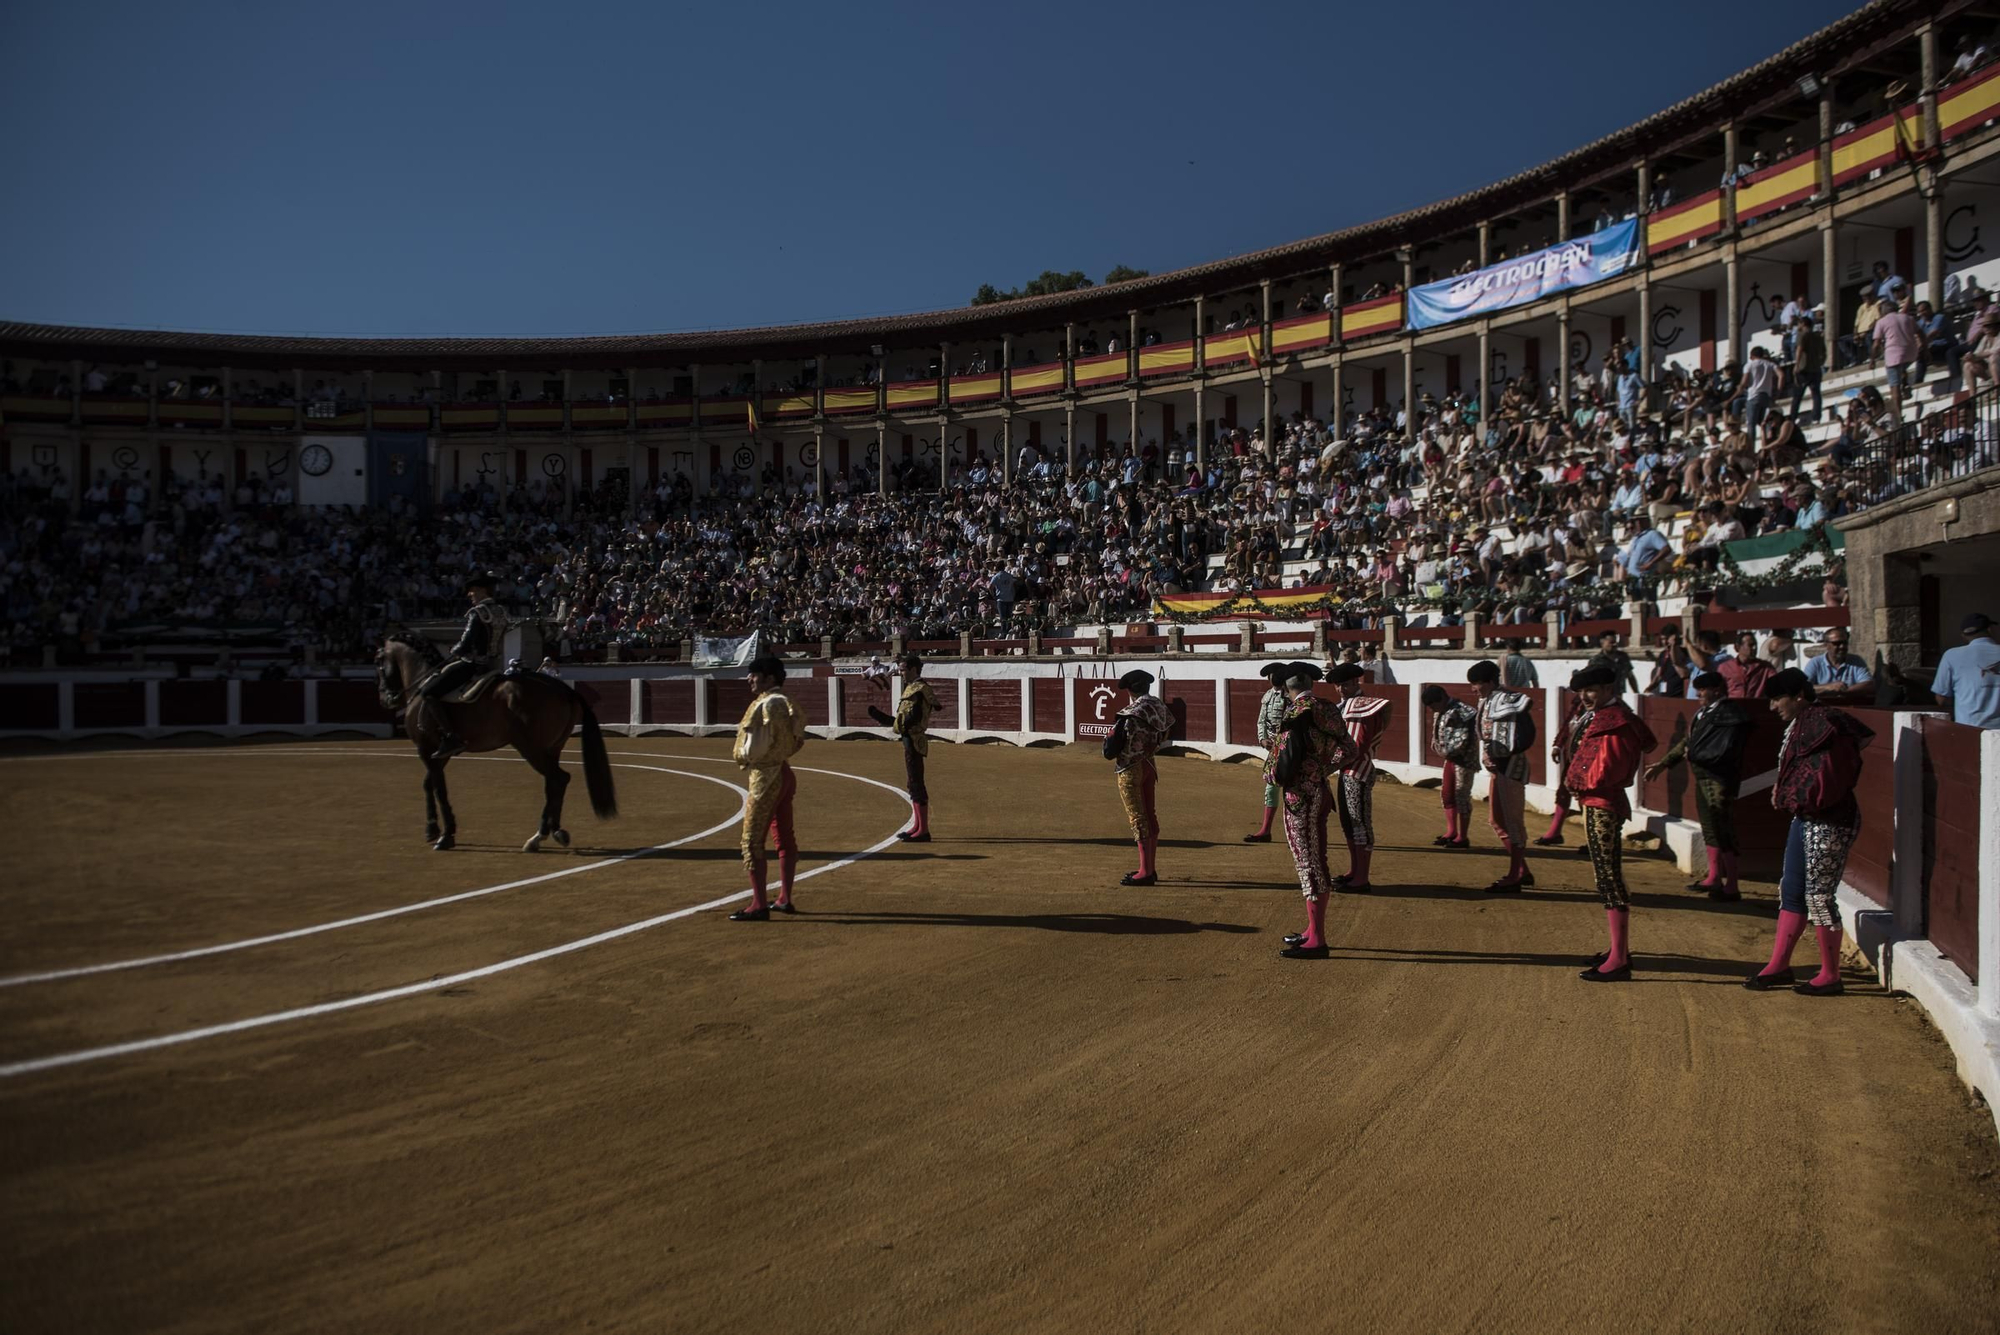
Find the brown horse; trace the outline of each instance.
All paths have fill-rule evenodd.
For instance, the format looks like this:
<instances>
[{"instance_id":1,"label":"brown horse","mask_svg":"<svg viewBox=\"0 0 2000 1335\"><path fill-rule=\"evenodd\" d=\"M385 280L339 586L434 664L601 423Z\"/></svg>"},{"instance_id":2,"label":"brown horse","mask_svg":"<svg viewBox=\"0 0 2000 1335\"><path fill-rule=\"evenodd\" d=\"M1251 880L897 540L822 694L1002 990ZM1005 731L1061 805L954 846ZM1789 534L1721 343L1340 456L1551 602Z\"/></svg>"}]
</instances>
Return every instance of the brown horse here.
<instances>
[{"instance_id":1,"label":"brown horse","mask_svg":"<svg viewBox=\"0 0 2000 1335\"><path fill-rule=\"evenodd\" d=\"M501 679L470 705L451 705L414 698L417 690L444 662L441 651L423 636L399 632L389 635L376 656L378 692L383 705L393 713L406 707L405 725L425 767L426 839L439 852L455 846L455 821L443 772L450 757L437 755L446 712L469 752L484 752L510 745L544 778L545 801L539 828L523 845L523 851L535 852L546 837L568 847L571 838L562 825L563 796L571 777L561 768L561 755L572 730L580 725L583 768L593 812L601 819L617 816L613 777L597 719L584 699L564 682L538 673Z\"/></svg>"}]
</instances>

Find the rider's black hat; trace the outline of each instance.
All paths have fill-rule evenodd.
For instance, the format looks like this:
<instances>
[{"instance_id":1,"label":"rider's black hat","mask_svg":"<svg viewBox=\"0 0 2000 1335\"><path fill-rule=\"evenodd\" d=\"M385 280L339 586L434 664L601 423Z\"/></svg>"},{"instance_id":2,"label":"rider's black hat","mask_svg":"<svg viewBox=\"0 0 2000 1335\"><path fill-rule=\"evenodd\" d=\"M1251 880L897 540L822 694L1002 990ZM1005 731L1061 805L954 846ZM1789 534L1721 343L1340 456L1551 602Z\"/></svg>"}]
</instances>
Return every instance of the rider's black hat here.
<instances>
[{"instance_id":1,"label":"rider's black hat","mask_svg":"<svg viewBox=\"0 0 2000 1335\"><path fill-rule=\"evenodd\" d=\"M475 589L482 588L490 592L496 589L499 582L497 576L490 572L480 572L468 576L465 582L465 590L469 592Z\"/></svg>"}]
</instances>

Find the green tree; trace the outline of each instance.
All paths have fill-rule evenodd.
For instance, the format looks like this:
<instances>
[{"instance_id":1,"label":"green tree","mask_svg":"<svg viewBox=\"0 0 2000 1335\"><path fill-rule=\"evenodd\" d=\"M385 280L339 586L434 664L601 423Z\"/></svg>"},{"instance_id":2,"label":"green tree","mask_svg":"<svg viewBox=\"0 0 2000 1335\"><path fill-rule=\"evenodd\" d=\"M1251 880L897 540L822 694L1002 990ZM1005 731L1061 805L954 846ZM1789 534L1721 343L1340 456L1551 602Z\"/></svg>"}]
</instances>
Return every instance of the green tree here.
<instances>
[{"instance_id":1,"label":"green tree","mask_svg":"<svg viewBox=\"0 0 2000 1335\"><path fill-rule=\"evenodd\" d=\"M1150 276L1148 271L1127 266L1121 264L1110 270L1102 281L1107 285L1138 279Z\"/></svg>"},{"instance_id":2,"label":"green tree","mask_svg":"<svg viewBox=\"0 0 2000 1335\"><path fill-rule=\"evenodd\" d=\"M976 306L1090 288L1096 285L1081 271L1058 272L1050 270L1042 273L1019 288L1000 290L989 283L980 285L971 303ZM1111 282L1147 276L1146 272L1121 265L1114 268L1104 281Z\"/></svg>"}]
</instances>

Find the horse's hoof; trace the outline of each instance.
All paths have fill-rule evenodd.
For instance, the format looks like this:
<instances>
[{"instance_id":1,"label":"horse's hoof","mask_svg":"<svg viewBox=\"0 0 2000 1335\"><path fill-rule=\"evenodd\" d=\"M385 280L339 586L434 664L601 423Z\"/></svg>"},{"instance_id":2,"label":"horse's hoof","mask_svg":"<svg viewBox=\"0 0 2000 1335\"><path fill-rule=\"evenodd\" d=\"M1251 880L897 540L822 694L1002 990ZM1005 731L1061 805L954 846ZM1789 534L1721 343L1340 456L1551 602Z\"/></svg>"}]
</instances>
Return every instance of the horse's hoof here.
<instances>
[{"instance_id":1,"label":"horse's hoof","mask_svg":"<svg viewBox=\"0 0 2000 1335\"><path fill-rule=\"evenodd\" d=\"M569 847L571 841L569 833L566 829L558 829L553 832L553 837L560 847Z\"/></svg>"},{"instance_id":2,"label":"horse's hoof","mask_svg":"<svg viewBox=\"0 0 2000 1335\"><path fill-rule=\"evenodd\" d=\"M455 839L453 833L445 833L432 844L434 851L447 851L455 847Z\"/></svg>"},{"instance_id":3,"label":"horse's hoof","mask_svg":"<svg viewBox=\"0 0 2000 1335\"><path fill-rule=\"evenodd\" d=\"M522 851L528 853L533 853L538 851L543 836L539 834L528 838L522 846Z\"/></svg>"}]
</instances>

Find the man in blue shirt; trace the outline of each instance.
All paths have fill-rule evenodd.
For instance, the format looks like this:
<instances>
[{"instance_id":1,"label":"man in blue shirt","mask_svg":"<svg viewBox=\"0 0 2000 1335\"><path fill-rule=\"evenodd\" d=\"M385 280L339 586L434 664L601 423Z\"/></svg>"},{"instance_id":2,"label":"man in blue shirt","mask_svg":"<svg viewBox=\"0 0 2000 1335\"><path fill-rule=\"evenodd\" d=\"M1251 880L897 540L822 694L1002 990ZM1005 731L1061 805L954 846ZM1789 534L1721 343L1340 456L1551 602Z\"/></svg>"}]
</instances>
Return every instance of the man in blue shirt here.
<instances>
[{"instance_id":1,"label":"man in blue shirt","mask_svg":"<svg viewBox=\"0 0 2000 1335\"><path fill-rule=\"evenodd\" d=\"M1635 530L1628 546L1619 556L1618 562L1627 581L1651 581L1663 568L1671 547L1668 539L1650 524L1649 518L1642 511L1631 519L1631 528Z\"/></svg>"},{"instance_id":2,"label":"man in blue shirt","mask_svg":"<svg viewBox=\"0 0 2000 1335\"><path fill-rule=\"evenodd\" d=\"M1954 722L1982 728L2000 728L2000 643L1993 639L1994 622L1984 614L1975 613L1964 619L1961 629L1967 643L1941 654L1931 688L1941 707L1950 709Z\"/></svg>"},{"instance_id":3,"label":"man in blue shirt","mask_svg":"<svg viewBox=\"0 0 2000 1335\"><path fill-rule=\"evenodd\" d=\"M1846 629L1834 629L1825 639L1826 651L1821 655L1808 659L1804 667L1805 676L1821 696L1831 698L1868 696L1872 701L1873 683L1871 675L1859 660L1848 653L1849 635Z\"/></svg>"}]
</instances>

